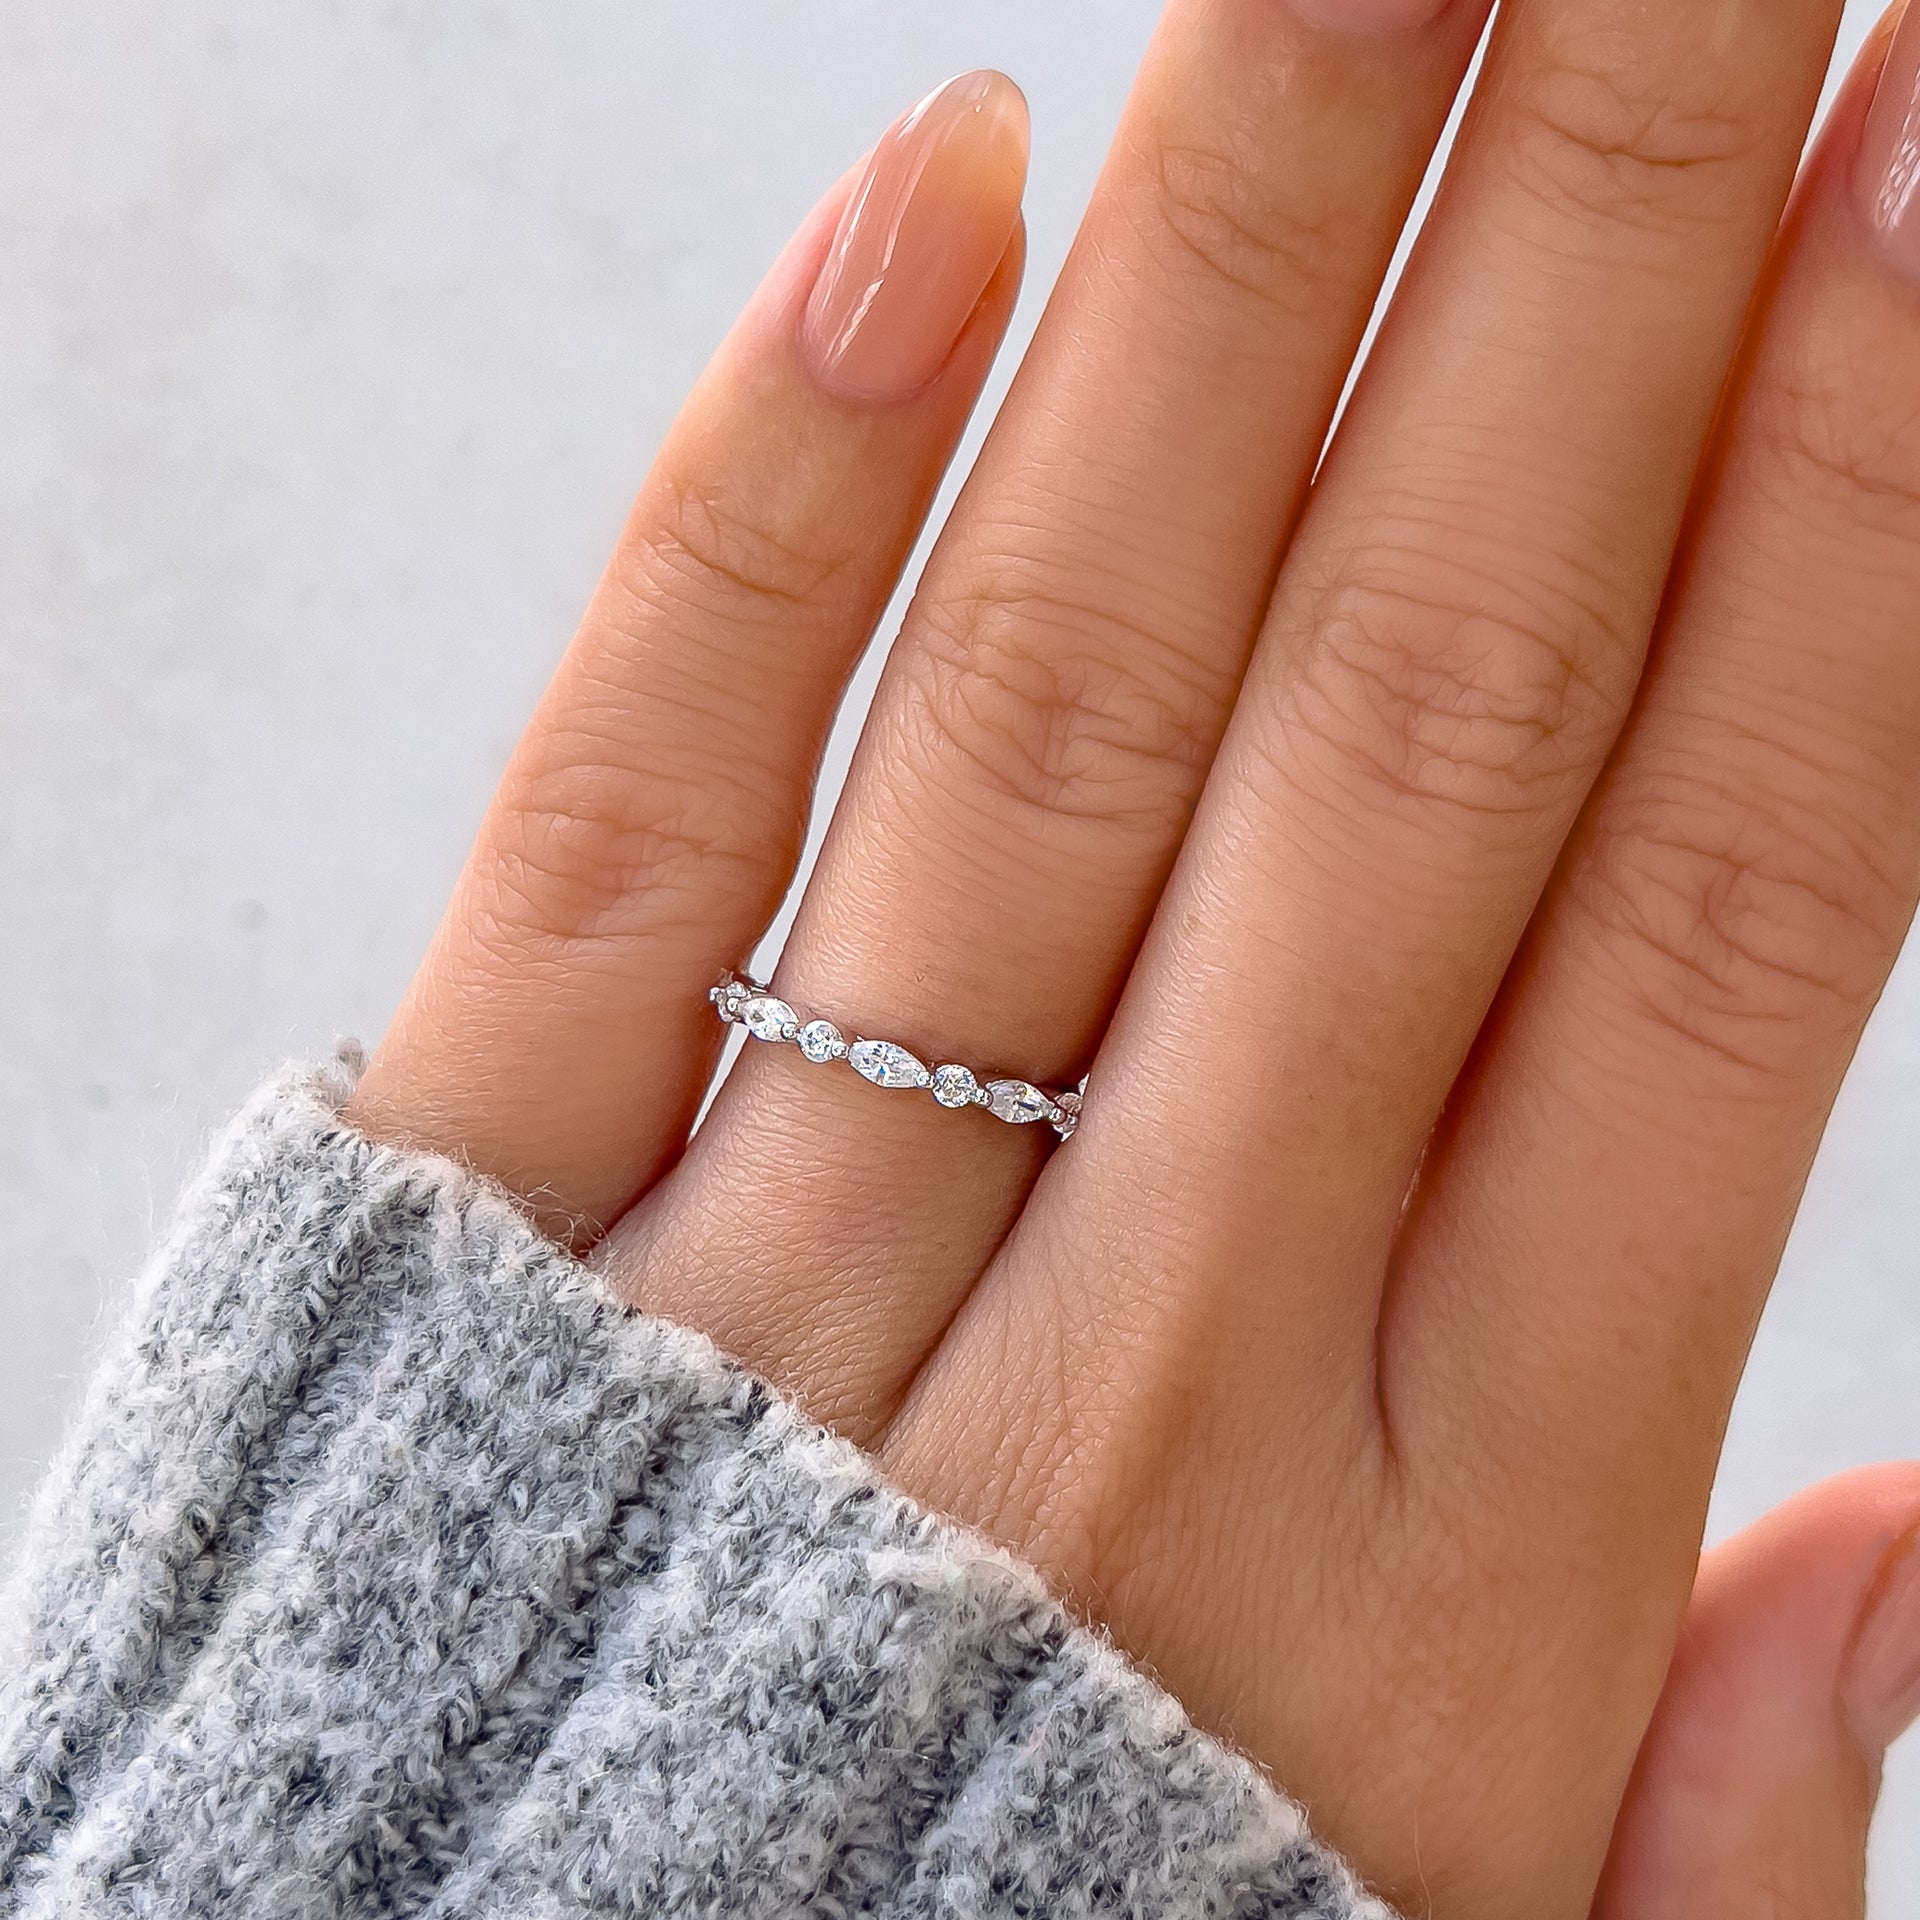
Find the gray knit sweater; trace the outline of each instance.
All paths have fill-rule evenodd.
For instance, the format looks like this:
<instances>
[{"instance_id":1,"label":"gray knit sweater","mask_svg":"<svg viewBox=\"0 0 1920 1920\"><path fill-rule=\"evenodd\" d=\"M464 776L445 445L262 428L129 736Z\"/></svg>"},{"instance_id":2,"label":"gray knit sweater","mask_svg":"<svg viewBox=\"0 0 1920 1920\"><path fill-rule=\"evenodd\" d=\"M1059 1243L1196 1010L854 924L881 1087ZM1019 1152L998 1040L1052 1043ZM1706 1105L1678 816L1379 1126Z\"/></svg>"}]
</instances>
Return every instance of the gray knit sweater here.
<instances>
[{"instance_id":1,"label":"gray knit sweater","mask_svg":"<svg viewBox=\"0 0 1920 1920\"><path fill-rule=\"evenodd\" d=\"M1255 1768L1194 1731L1174 1702L1056 1608L1032 1573L885 1486L862 1455L812 1426L696 1336L623 1309L495 1190L448 1162L373 1145L339 1123L348 1074L287 1075L241 1115L181 1210L43 1494L0 1621L0 1911L19 1916L684 1916L1112 1916L1386 1920Z\"/></svg>"}]
</instances>

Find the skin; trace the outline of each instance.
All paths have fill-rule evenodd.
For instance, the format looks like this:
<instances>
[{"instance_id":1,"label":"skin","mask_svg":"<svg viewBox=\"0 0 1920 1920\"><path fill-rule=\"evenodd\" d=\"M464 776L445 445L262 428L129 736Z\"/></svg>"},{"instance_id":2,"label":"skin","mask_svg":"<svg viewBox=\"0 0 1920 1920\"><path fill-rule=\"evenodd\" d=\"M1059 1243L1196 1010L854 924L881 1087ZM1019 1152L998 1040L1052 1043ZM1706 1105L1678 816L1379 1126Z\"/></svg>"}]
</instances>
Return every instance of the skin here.
<instances>
[{"instance_id":1,"label":"skin","mask_svg":"<svg viewBox=\"0 0 1920 1920\"><path fill-rule=\"evenodd\" d=\"M1383 1891L1423 1914L1556 1920L1617 1911L1698 1769L1661 1772L1659 1741L1730 1724L1725 1695L1672 1666L1730 1400L1829 1106L1920 895L1920 296L1867 230L1852 181L1877 44L1783 214L1839 11L1835 0L1525 0L1504 12L1445 189L1323 466L1316 463L1393 243L1482 22L1465 3L1395 32L1353 31L1258 0L1174 0L1041 329L920 585L778 974L787 999L857 1030L1093 1091L1070 1148L751 1047L688 1142L720 1040L703 989L751 951L791 877L825 729L898 574L1003 328L1019 276L1018 232L939 373L909 395L842 391L808 348L803 315L852 179L821 204L701 382L648 479L604 583L509 769L447 918L349 1116L374 1133L456 1151L519 1193L641 1307L694 1325L872 1451L905 1487L1023 1552L1214 1729L1266 1763ZM1713 1634L1791 1603L1765 1552L1703 1589ZM1841 1753L1835 1841L1808 1886L1856 1877L1872 1767ZM1766 1783L1724 1763L1766 1837Z\"/></svg>"},{"instance_id":2,"label":"skin","mask_svg":"<svg viewBox=\"0 0 1920 1920\"><path fill-rule=\"evenodd\" d=\"M1848 1668L1890 1556L1910 1555L1920 1506L1920 1467L1861 1470L1806 1493L1705 1559L1665 1689L1617 1823L1591 1920L1862 1920L1867 1908L1863 1854L1881 1769L1884 1728L1855 1699Z\"/></svg>"}]
</instances>

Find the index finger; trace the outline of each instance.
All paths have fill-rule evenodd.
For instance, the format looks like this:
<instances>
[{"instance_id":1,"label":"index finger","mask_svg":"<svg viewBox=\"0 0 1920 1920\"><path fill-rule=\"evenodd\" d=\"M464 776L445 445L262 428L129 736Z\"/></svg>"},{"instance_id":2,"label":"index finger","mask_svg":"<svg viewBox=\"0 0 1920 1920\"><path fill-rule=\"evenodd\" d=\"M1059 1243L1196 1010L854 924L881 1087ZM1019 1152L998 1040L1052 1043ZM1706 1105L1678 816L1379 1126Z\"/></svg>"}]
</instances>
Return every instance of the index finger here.
<instances>
[{"instance_id":1,"label":"index finger","mask_svg":"<svg viewBox=\"0 0 1920 1920\"><path fill-rule=\"evenodd\" d=\"M920 102L811 215L699 382L655 463L583 623L512 758L433 944L348 1113L364 1130L455 1153L532 1201L547 1228L577 1244L594 1239L679 1154L718 1055L704 987L756 945L793 875L820 753L849 673L887 604L1003 334L1019 284L1027 117L1017 89L1000 74L965 74Z\"/></svg>"}]
</instances>

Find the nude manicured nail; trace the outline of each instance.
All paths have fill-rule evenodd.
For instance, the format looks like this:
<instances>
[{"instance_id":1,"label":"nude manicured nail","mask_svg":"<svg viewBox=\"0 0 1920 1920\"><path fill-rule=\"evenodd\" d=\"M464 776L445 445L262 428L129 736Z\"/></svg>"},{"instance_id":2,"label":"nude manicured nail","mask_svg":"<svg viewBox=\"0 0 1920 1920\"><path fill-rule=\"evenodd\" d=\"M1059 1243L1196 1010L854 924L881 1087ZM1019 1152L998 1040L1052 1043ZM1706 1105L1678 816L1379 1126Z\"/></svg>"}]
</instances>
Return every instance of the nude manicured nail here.
<instances>
[{"instance_id":1,"label":"nude manicured nail","mask_svg":"<svg viewBox=\"0 0 1920 1920\"><path fill-rule=\"evenodd\" d=\"M1410 31L1432 22L1444 11L1451 0L1291 0L1295 12L1312 26L1353 33L1382 36Z\"/></svg>"},{"instance_id":2,"label":"nude manicured nail","mask_svg":"<svg viewBox=\"0 0 1920 1920\"><path fill-rule=\"evenodd\" d=\"M1870 1754L1886 1749L1920 1718L1920 1528L1911 1530L1888 1552L1869 1598L1868 1609L1849 1652L1843 1679L1843 1697L1853 1731Z\"/></svg>"},{"instance_id":3,"label":"nude manicured nail","mask_svg":"<svg viewBox=\"0 0 1920 1920\"><path fill-rule=\"evenodd\" d=\"M1920 279L1920 6L1911 6L1899 22L1868 116L1858 166L1857 185L1867 217L1890 260L1901 272Z\"/></svg>"},{"instance_id":4,"label":"nude manicured nail","mask_svg":"<svg viewBox=\"0 0 1920 1920\"><path fill-rule=\"evenodd\" d=\"M1018 220L1028 155L1028 117L1023 95L1011 80L995 71L963 73L926 96L883 135L844 213L809 301L803 324L803 343L822 381L864 398L891 399L916 393L940 371L1005 253Z\"/></svg>"}]
</instances>

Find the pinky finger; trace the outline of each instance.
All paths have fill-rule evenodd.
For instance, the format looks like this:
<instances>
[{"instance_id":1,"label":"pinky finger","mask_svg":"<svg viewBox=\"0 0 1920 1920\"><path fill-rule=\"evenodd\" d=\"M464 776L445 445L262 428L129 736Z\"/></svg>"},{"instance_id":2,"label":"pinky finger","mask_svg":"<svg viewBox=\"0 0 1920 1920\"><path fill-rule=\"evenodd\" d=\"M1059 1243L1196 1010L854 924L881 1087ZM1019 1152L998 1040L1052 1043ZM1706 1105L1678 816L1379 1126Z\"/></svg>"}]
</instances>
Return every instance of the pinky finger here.
<instances>
[{"instance_id":1,"label":"pinky finger","mask_svg":"<svg viewBox=\"0 0 1920 1920\"><path fill-rule=\"evenodd\" d=\"M698 384L648 476L589 612L514 754L430 951L348 1112L365 1131L457 1154L532 1202L548 1230L582 1245L613 1221L679 1153L716 1059L719 1032L703 990L754 947L793 876L822 745L851 670L886 606L999 344L1019 284L1027 133L1024 101L1004 76L975 72L938 89L886 133L857 179L842 181L790 246Z\"/></svg>"},{"instance_id":2,"label":"pinky finger","mask_svg":"<svg viewBox=\"0 0 1920 1920\"><path fill-rule=\"evenodd\" d=\"M1885 1750L1920 1713L1920 1465L1856 1472L1806 1493L1706 1558L1666 1690L1634 1773L1592 1920L1859 1920L1865 1909L1866 1846Z\"/></svg>"}]
</instances>

